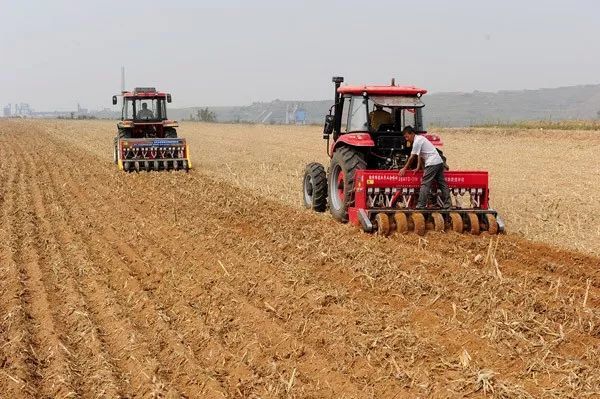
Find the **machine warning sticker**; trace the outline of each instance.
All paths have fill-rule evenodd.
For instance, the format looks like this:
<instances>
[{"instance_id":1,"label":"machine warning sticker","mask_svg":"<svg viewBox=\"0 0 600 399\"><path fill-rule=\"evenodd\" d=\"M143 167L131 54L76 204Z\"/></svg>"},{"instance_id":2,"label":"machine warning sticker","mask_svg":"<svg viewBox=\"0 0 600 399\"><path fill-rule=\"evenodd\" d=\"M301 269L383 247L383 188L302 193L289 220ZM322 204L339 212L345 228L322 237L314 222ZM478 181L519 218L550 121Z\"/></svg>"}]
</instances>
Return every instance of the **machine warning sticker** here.
<instances>
[{"instance_id":1,"label":"machine warning sticker","mask_svg":"<svg viewBox=\"0 0 600 399\"><path fill-rule=\"evenodd\" d=\"M465 182L465 178L460 176L455 176L457 177L448 176L450 177L446 177L446 181L449 183L463 183Z\"/></svg>"},{"instance_id":2,"label":"machine warning sticker","mask_svg":"<svg viewBox=\"0 0 600 399\"><path fill-rule=\"evenodd\" d=\"M419 176L400 176L397 174L376 174L372 175L368 175L367 180L368 178L367 184L374 184L374 180L381 181L388 181L402 183L419 183L421 179Z\"/></svg>"},{"instance_id":3,"label":"machine warning sticker","mask_svg":"<svg viewBox=\"0 0 600 399\"><path fill-rule=\"evenodd\" d=\"M180 144L181 142L181 140L153 140L152 143L154 145L165 145Z\"/></svg>"}]
</instances>

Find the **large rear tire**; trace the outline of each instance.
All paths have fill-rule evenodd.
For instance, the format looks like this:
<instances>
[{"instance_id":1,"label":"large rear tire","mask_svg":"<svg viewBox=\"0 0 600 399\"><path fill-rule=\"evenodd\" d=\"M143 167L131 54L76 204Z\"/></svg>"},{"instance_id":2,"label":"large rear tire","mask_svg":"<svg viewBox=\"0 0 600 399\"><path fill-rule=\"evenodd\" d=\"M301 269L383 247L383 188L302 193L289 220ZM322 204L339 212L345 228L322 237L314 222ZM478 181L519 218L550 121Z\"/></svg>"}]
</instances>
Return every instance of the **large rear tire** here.
<instances>
[{"instance_id":1,"label":"large rear tire","mask_svg":"<svg viewBox=\"0 0 600 399\"><path fill-rule=\"evenodd\" d=\"M327 182L326 173L323 165L319 163L314 162L307 165L304 172L303 183L303 204L305 208L313 210L317 212L324 212L327 205Z\"/></svg>"},{"instance_id":2,"label":"large rear tire","mask_svg":"<svg viewBox=\"0 0 600 399\"><path fill-rule=\"evenodd\" d=\"M356 149L351 147L341 147L336 149L332 158L328 179L328 196L330 212L336 220L344 223L348 221L348 208L354 204L354 195L355 173L358 170L366 169L366 162L362 153Z\"/></svg>"}]
</instances>

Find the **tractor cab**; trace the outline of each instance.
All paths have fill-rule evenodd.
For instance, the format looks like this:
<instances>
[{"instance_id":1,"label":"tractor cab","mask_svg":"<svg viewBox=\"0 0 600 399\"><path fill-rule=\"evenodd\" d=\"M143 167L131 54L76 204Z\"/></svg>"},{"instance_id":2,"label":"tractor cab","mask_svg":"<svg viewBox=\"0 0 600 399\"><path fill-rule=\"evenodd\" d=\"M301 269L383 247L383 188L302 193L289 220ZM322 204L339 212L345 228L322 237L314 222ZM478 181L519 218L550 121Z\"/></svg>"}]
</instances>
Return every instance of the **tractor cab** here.
<instances>
[{"instance_id":1,"label":"tractor cab","mask_svg":"<svg viewBox=\"0 0 600 399\"><path fill-rule=\"evenodd\" d=\"M137 120L142 121L155 120L153 121L167 120L166 103L171 103L171 94L159 92L153 87L137 87L133 92L123 91L121 94L123 98L122 111L122 120ZM113 106L118 103L116 94L113 98Z\"/></svg>"},{"instance_id":2,"label":"tractor cab","mask_svg":"<svg viewBox=\"0 0 600 399\"><path fill-rule=\"evenodd\" d=\"M367 132L371 134L382 132L401 132L405 126L412 126L417 132L425 133L422 110L425 105L421 100L421 95L426 93L426 89L420 89L410 86L350 86L340 87L336 83L336 103L330 110L330 119L335 122L329 129L334 135L334 141L342 134L357 132Z\"/></svg>"},{"instance_id":3,"label":"tractor cab","mask_svg":"<svg viewBox=\"0 0 600 399\"><path fill-rule=\"evenodd\" d=\"M396 86L394 80L390 86L341 86L343 78L334 76L333 81L335 85L335 102L326 117L323 137L328 143L328 153L331 158L336 149L343 145L354 146L364 149L365 159L370 167L381 169L397 169L403 167L410 154L410 148L401 133L406 126L410 126L419 134L423 134L438 148L443 145L439 136L427 134L423 118L423 109L425 105L420 98L427 90L411 86Z\"/></svg>"},{"instance_id":4,"label":"tractor cab","mask_svg":"<svg viewBox=\"0 0 600 399\"><path fill-rule=\"evenodd\" d=\"M133 92L125 91L121 92L122 100L121 122L119 124L119 129L127 138L168 137L176 137L176 128L178 125L176 121L169 120L167 116L167 108L166 104L171 102L171 95L167 93L159 92L153 87L137 87ZM113 105L117 105L117 96L113 96Z\"/></svg>"}]
</instances>

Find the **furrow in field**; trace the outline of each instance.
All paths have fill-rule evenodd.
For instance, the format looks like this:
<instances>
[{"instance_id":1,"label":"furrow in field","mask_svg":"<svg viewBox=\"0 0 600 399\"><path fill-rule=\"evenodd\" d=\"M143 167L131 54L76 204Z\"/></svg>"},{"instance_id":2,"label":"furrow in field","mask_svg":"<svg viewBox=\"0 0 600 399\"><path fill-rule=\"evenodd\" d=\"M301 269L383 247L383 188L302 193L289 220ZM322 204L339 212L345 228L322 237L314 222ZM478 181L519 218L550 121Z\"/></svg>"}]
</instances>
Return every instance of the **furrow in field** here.
<instances>
[{"instance_id":1,"label":"furrow in field","mask_svg":"<svg viewBox=\"0 0 600 399\"><path fill-rule=\"evenodd\" d=\"M421 309L416 309L417 312L415 313L423 313L423 310ZM464 329L466 332L470 326L466 325ZM273 248L273 251L276 252L277 250L277 248ZM269 235L274 233L272 230L269 234L268 232ZM445 312L447 315L447 308L446 306ZM473 338L470 340L474 341L477 341ZM387 323L391 322L389 321L391 320L386 320ZM261 235L257 233L257 237ZM502 360L501 360L497 362L502 362ZM427 318L427 315L424 317ZM252 232L255 233L257 232ZM478 342L474 342L476 343Z\"/></svg>"},{"instance_id":2,"label":"furrow in field","mask_svg":"<svg viewBox=\"0 0 600 399\"><path fill-rule=\"evenodd\" d=\"M183 280L179 278L169 279L172 286L160 291L160 295L152 295L165 271L156 275L157 264L169 265L169 258L156 259L157 249L161 244L147 243L142 239L143 232L136 233L136 248L141 245L144 253L149 254L149 259L142 261L140 254L129 245L123 242L119 242L120 235L110 228L106 228L103 235L106 246L115 246L126 262L115 266L114 270L132 269L132 273L146 291L149 297L154 297L157 302L156 306L167 309L172 321L183 320L191 320L192 326L183 326L189 333L193 334L195 328L206 333L201 342L202 346L196 348L201 350L200 354L206 354L208 348L214 352L214 343L210 343L210 335L221 336L226 332L219 332L212 328L208 329L199 322L206 319L207 314L198 314L198 304L189 301L193 298L201 298L206 292L198 283L198 279ZM267 347L257 353L268 352L269 347L277 346L288 339L286 331L281 330L275 323L269 323L270 311L261 304L260 309L251 306L242 298L230 304L226 296L219 295L211 306L220 305L221 320L230 325L225 318L233 320L237 317L247 319L239 323L245 324L244 328L250 328L252 336L250 342L259 340L250 346ZM231 393L241 389L245 392L256 389L251 386L250 377L254 377L253 372L259 375L258 381L263 377L266 382L259 384L266 393L282 390L281 374L267 366L272 358L261 359L260 366L249 373L248 369L253 367L249 357L244 361L244 351L248 357L248 343L240 342L241 347L235 348L238 359L226 350L222 354L223 360L229 367L229 371L222 366L221 373L232 374L228 378L231 385L234 381L238 387L230 387ZM99 188L95 193L106 191L98 199L96 206L89 207L87 211L91 221L98 210L103 209L114 214L115 208L108 208L102 205L111 194L110 187L106 188ZM336 376L332 371L329 385L333 385L334 381L340 381L336 387L332 387L327 390L334 393L353 391L341 375ZM79 190L76 183L69 187L75 194L79 202L92 204L86 193ZM312 375L318 373L327 363L312 364L310 360L305 360ZM121 212L128 213L130 219L139 219L140 215L128 207ZM261 330L252 327L255 322L262 319L269 328ZM191 299L181 301L185 297L169 294L171 290L178 294L186 292ZM319 357L318 352L306 354L306 358ZM71 176L73 180L65 178L66 182L77 182L78 176ZM97 221L104 220L108 215L99 215ZM303 390L295 390L307 393L309 389L316 389L308 387ZM273 350L269 356L277 356L277 351ZM359 391L355 389L353 397L358 397ZM99 253L106 252L106 248L100 248ZM182 267L174 264L173 269ZM179 270L172 270L171 273L180 272ZM292 373L293 369L288 369L287 373ZM280 350L288 346L287 342ZM93 180L83 177L88 182ZM291 343L299 347L298 343ZM168 278L169 272L166 272Z\"/></svg>"},{"instance_id":3,"label":"furrow in field","mask_svg":"<svg viewBox=\"0 0 600 399\"><path fill-rule=\"evenodd\" d=\"M243 253L245 240L239 237L241 233L254 242L255 253L265 258L260 267L290 271L289 281L299 280L292 275L305 268L304 279L322 278L343 289L331 291L342 300L361 298L358 302L368 304L366 297L381 301L375 308L393 314L402 310L403 305L394 305L394 297L399 296L416 306L408 306L410 325L417 331L426 331L430 340L444 346L458 358L462 346L470 353L476 353L481 365L511 376L515 380L522 379L521 373L547 351L560 358L563 354L565 339L584 340L588 343L597 343L598 312L592 300L588 300L589 309L582 309L581 302L572 303L570 295L556 294L536 276L525 278L520 274L509 277L496 275L490 266L465 262L462 255L455 259L420 248L414 237L405 242L368 237L332 226L321 229L320 221L313 217L290 214L269 202L251 198L247 201L224 184L212 181L216 189L203 184L200 177L195 181L196 191L187 186L190 203L203 204L202 216L194 217L195 207L184 207L177 212L189 218L182 225L208 225L207 215L219 214L223 225L229 226L220 237L220 248L236 248ZM274 306L286 314L296 314L293 299L284 297ZM263 222L274 215L282 222L275 225ZM362 288L354 288L348 282L355 279L362 283ZM434 239L452 239L457 235L435 235ZM389 318L386 325L397 325L403 321ZM585 287L578 286L579 299L583 300ZM550 311L539 304L547 304L556 306L556 311ZM178 197L179 203L186 204L183 190ZM488 242L484 239L477 239L484 250ZM321 293L317 291L306 294L318 298ZM574 362L584 355L576 355L568 360ZM322 329L327 329L327 323L316 323ZM215 226L209 224L205 229L217 231ZM559 377L563 370L552 368ZM220 203L220 209L214 209L211 204ZM488 345L482 345L480 337L484 338ZM230 211L231 219L223 215ZM370 319L368 325L377 328ZM205 198L198 193L208 193ZM562 336L563 326L567 334ZM332 319L339 322L341 317Z\"/></svg>"},{"instance_id":4,"label":"furrow in field","mask_svg":"<svg viewBox=\"0 0 600 399\"><path fill-rule=\"evenodd\" d=\"M56 232L57 228L66 222L58 216L56 208L58 205L56 187L50 184L47 171L39 169L44 164L30 154L26 148L22 147L18 150L24 154L32 172L32 204L36 212L36 222L40 235L37 239L45 242L44 252L46 257L41 269L46 286L50 287L48 296L56 319L60 321L61 339L65 350L73 365L74 373L78 374L81 386L77 396L120 397L118 382L114 374L114 368L103 348L96 327L90 318L88 305L83 297L77 275L71 272L80 265L73 265L73 260L67 249L60 245Z\"/></svg>"},{"instance_id":5,"label":"furrow in field","mask_svg":"<svg viewBox=\"0 0 600 399\"><path fill-rule=\"evenodd\" d=\"M38 230L36 209L32 205L32 182L31 169L27 163L22 162L22 176L17 187L17 208L10 223L13 229L12 236L12 246L14 250L14 261L18 269L18 276L22 286L23 308L28 318L27 322L29 326L28 332L31 338L30 356L33 361L29 366L33 369L35 380L41 395L51 397L65 397L76 395L78 377L73 371L66 347L61 341L59 329L60 321L56 319L53 313L49 291L41 269L43 264L46 260L43 256L46 245ZM24 154L17 149L14 156L22 158Z\"/></svg>"},{"instance_id":6,"label":"furrow in field","mask_svg":"<svg viewBox=\"0 0 600 399\"><path fill-rule=\"evenodd\" d=\"M0 172L3 181L2 188L2 197L0 235L0 281L2 281L0 293L0 307L2 318L0 322L0 352L2 368L0 375L0 390L10 397L19 398L31 398L37 396L38 388L35 375L31 366L34 362L30 355L31 341L27 315L23 306L23 290L13 248L14 239L13 235L17 202L18 184L23 177L22 162L18 161L14 152L8 145L2 145L1 167ZM0 136L3 144L8 143L7 135L3 131Z\"/></svg>"},{"instance_id":7,"label":"furrow in field","mask_svg":"<svg viewBox=\"0 0 600 399\"><path fill-rule=\"evenodd\" d=\"M127 273L128 265L116 256L109 255L114 251L114 244L108 243L98 251L98 242L106 242L102 234L102 225L106 220L93 221L87 214L88 210L98 205L84 201L82 206L77 202L83 198L66 194L59 199L63 204L63 216L75 234L71 234L65 229L61 231L64 242L78 242L79 251L72 255L83 264L96 269L107 286L101 288L111 292L114 303L126 316L130 324L130 338L136 337L136 341L142 341L144 347L152 357L150 361L152 368L140 374L152 377L152 392L142 389L137 393L174 393L179 392L189 397L223 397L220 386L214 382L214 378L206 373L206 369L197 365L192 357L188 355L188 350L182 343L182 336L167 327L167 322L161 309L157 309L148 299L146 288L141 286L137 280ZM60 184L64 190L70 177L55 170L50 170L50 179L55 185ZM69 186L76 190L80 188Z\"/></svg>"},{"instance_id":8,"label":"furrow in field","mask_svg":"<svg viewBox=\"0 0 600 399\"><path fill-rule=\"evenodd\" d=\"M563 340L582 340L588 343L597 342L598 313L594 286L589 286L587 308L582 308L586 287L573 282L564 284L565 292L555 293L547 279L508 268L505 276L497 275L495 270L487 265L464 262L464 256L475 256L480 249L484 255L489 239L471 239L471 248L454 258L447 259L434 251L420 250L413 252L418 246L413 237L405 244L381 239L378 244L374 236L369 243L373 252L359 250L358 259L347 262L349 266L366 263L365 274L371 273L383 287L382 296L394 294L394 286L408 288L408 294L418 295L414 299L424 296L415 313L425 320L429 318L427 307L435 310L441 323L441 331L447 331L444 321L457 317L464 336L470 337L471 349L489 360L477 339L479 334L497 346L492 352L504 354L506 345L511 349L508 353L509 361L502 357L495 362L497 367L519 370L528 369L535 360L527 360L529 355L550 349L555 356L561 357L568 347ZM268 219L268 213L286 215L278 206L261 214L260 209L268 209L271 203L248 206L225 186L213 191L223 193L220 210L212 209L210 205L220 196L197 180L197 192L187 186L177 195L178 203L185 204L185 190L193 196L188 203L203 203L202 215L194 218L194 209L181 208L179 214L189 216L181 225L211 224L206 215L220 214L223 225L228 225L222 214L228 209L228 200L232 203L231 209L240 222L239 227L235 223L229 224L246 231L269 258L265 266L275 263L284 269L287 264L271 257L280 250L282 258L302 257L289 242L302 243L306 237L294 233L282 238L285 226L279 225L270 229L269 225L261 225L261 217ZM321 253L330 252L331 258L353 259L351 250L364 241L355 237L333 249L327 244L320 247ZM226 231L219 247L227 247L232 241L239 250L245 242L237 235ZM332 235L318 231L312 234L315 241L334 242L344 237L338 233ZM456 235L434 235L436 240L467 239ZM410 287L401 271L408 272L419 285ZM315 220L298 220L297 226L314 225ZM270 250L266 243L276 241L281 247ZM451 342L456 333L452 331L447 334L447 339ZM381 260L386 260L393 267L383 268ZM567 360L574 362L583 355L579 354ZM593 259L587 257L587 267L593 266ZM394 259L404 259L407 265L398 264ZM210 198L205 198L197 193L208 192ZM208 229L218 230L213 223ZM554 368L554 372L560 374L562 370ZM427 306L430 301L435 302L434 306ZM260 226L253 230L247 226ZM575 302L572 293L574 289L576 293ZM295 270L300 266L295 262Z\"/></svg>"},{"instance_id":9,"label":"furrow in field","mask_svg":"<svg viewBox=\"0 0 600 399\"><path fill-rule=\"evenodd\" d=\"M423 240L411 235L389 240L368 236L324 218L245 192L243 182L232 186L225 174L223 182L195 170L191 175L165 174L124 175L110 169L108 163L55 140L53 152L80 155L80 164L93 165L92 170L72 171L64 178L82 206L77 213L99 225L105 220L121 218L104 231L96 255L107 252L113 242L140 286L146 288L152 306L164 306L170 318L197 312L205 324L219 326L211 332L227 350L245 360L246 366L265 380L262 387L271 387L274 376L285 382L291 371L298 367L291 394L322 393L312 388L332 381L334 374L314 373L302 357L318 354L318 364L333 364L333 369L348 377L338 381L338 386L348 380L370 394L383 397L401 394L404 386L414 394L442 394L449 389L464 394L475 388L482 369L493 369L498 395L525 397L519 385L536 395L575 396L598 385L599 366L595 352L599 338L597 259L528 242L515 236L501 237L496 256L486 258L489 239L432 233ZM268 336L257 334L268 328L278 330L275 337L287 340L271 344ZM104 183L95 193L81 187L101 179ZM73 219L74 231L86 230L86 226ZM264 367L269 363L279 365L272 373ZM241 344L256 341L257 350ZM223 371L231 370L233 363L224 362ZM274 389L286 388L281 382ZM85 149L86 142L75 143Z\"/></svg>"}]
</instances>

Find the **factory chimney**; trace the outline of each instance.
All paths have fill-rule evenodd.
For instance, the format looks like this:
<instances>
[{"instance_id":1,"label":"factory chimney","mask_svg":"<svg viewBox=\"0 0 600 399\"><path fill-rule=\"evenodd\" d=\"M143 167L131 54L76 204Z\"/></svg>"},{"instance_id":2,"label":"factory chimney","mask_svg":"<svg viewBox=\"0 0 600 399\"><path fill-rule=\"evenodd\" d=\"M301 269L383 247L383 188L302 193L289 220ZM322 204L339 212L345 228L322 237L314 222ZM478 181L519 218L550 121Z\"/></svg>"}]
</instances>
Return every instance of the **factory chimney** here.
<instances>
[{"instance_id":1,"label":"factory chimney","mask_svg":"<svg viewBox=\"0 0 600 399\"><path fill-rule=\"evenodd\" d=\"M125 68L123 65L121 68L121 92L124 92L125 90Z\"/></svg>"}]
</instances>

